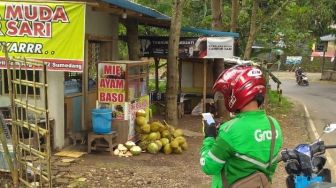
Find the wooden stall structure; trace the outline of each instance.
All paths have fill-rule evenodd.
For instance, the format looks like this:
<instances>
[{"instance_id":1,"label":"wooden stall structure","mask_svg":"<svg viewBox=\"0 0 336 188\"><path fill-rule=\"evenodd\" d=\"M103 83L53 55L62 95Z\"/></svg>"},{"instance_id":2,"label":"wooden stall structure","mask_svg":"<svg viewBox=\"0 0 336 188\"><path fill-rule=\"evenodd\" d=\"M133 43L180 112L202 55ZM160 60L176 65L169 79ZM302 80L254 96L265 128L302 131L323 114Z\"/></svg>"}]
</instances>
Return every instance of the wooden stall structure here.
<instances>
[{"instance_id":1,"label":"wooden stall structure","mask_svg":"<svg viewBox=\"0 0 336 188\"><path fill-rule=\"evenodd\" d=\"M136 134L134 128L135 115L138 110L142 109L147 112L147 118L149 118L149 101L148 88L149 70L148 61L129 61L126 60L122 61L101 61L98 65L98 95L97 108L108 108L112 110L112 130L117 132L117 143L124 143L128 140L136 140Z\"/></svg>"},{"instance_id":2,"label":"wooden stall structure","mask_svg":"<svg viewBox=\"0 0 336 188\"><path fill-rule=\"evenodd\" d=\"M179 117L181 117L180 113L189 112L190 114L192 108L198 104L200 100L203 101L203 112L205 109L207 98L212 98L212 91L211 89L214 81L215 63L214 59L219 58L221 59L232 58L234 54L235 42L235 38L239 37L238 33L217 32L208 30L185 28L184 31L206 34L212 37L180 37L179 52L178 56L179 60L179 94L180 98L177 102L179 103ZM160 58L165 59L167 58L168 50L168 37L150 36L143 36L139 38L140 42L140 53L145 57L154 57L155 63L155 90L153 95L151 90L151 98L156 98L156 96L160 95L159 91L159 82L158 69L163 66L159 64ZM184 106L181 109L180 106Z\"/></svg>"}]
</instances>

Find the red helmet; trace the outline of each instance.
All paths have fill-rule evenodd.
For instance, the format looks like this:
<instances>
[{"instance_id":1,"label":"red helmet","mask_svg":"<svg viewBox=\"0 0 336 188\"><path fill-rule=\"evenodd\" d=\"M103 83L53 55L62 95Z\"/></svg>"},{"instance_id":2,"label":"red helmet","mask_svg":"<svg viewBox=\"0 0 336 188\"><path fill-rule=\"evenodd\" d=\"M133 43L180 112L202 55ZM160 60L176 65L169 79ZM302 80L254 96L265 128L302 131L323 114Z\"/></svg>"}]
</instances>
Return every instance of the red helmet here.
<instances>
[{"instance_id":1,"label":"red helmet","mask_svg":"<svg viewBox=\"0 0 336 188\"><path fill-rule=\"evenodd\" d=\"M225 105L228 111L232 112L236 112L242 108L251 101L260 93L264 98L266 92L265 81L261 70L255 67L251 66L235 66L223 71L216 81L213 87L214 93L219 92L223 94L225 102Z\"/></svg>"}]
</instances>

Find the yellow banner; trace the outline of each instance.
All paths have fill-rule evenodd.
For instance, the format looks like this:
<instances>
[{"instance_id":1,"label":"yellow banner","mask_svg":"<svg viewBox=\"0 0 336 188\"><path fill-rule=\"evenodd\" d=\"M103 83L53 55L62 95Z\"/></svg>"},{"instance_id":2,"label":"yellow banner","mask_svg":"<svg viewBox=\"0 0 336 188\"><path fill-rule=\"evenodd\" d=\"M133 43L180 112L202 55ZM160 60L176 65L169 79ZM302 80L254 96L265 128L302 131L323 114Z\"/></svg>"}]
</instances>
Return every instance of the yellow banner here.
<instances>
[{"instance_id":1,"label":"yellow banner","mask_svg":"<svg viewBox=\"0 0 336 188\"><path fill-rule=\"evenodd\" d=\"M7 45L7 49L10 56L38 59L43 61L48 62L48 70L61 71L82 72L83 68L84 56L85 28L85 4L81 3L59 2L21 2L18 1L12 2L0 1L0 42ZM1 45L0 50L0 68L6 67L4 61L4 49Z\"/></svg>"}]
</instances>

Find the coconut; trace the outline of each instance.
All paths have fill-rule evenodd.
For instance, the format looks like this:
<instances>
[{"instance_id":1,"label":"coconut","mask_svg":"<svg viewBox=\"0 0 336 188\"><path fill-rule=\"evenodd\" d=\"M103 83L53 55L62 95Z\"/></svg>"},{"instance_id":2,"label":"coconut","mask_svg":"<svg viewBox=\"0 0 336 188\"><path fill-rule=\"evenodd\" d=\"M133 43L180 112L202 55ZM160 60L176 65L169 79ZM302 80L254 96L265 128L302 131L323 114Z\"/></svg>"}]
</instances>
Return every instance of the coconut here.
<instances>
[{"instance_id":1,"label":"coconut","mask_svg":"<svg viewBox=\"0 0 336 188\"><path fill-rule=\"evenodd\" d=\"M168 130L164 130L161 135L163 138L168 138L169 140L171 136L169 131Z\"/></svg>"},{"instance_id":2,"label":"coconut","mask_svg":"<svg viewBox=\"0 0 336 188\"><path fill-rule=\"evenodd\" d=\"M181 136L183 136L183 131L181 129L177 129L173 131L173 135L175 138Z\"/></svg>"},{"instance_id":3,"label":"coconut","mask_svg":"<svg viewBox=\"0 0 336 188\"><path fill-rule=\"evenodd\" d=\"M164 147L166 144L169 144L169 139L165 138L161 138L161 142Z\"/></svg>"},{"instance_id":4,"label":"coconut","mask_svg":"<svg viewBox=\"0 0 336 188\"><path fill-rule=\"evenodd\" d=\"M182 144L181 147L183 150L187 150L188 149L188 145L186 141L185 143Z\"/></svg>"},{"instance_id":5,"label":"coconut","mask_svg":"<svg viewBox=\"0 0 336 188\"><path fill-rule=\"evenodd\" d=\"M174 148L173 151L173 152L177 154L181 154L182 152L182 148L180 147L176 147L178 148Z\"/></svg>"},{"instance_id":6,"label":"coconut","mask_svg":"<svg viewBox=\"0 0 336 188\"><path fill-rule=\"evenodd\" d=\"M151 125L145 124L141 126L141 129L143 133L149 133L150 131L150 126Z\"/></svg>"},{"instance_id":7,"label":"coconut","mask_svg":"<svg viewBox=\"0 0 336 188\"><path fill-rule=\"evenodd\" d=\"M124 152L122 151L127 151L128 149L122 144L118 144L117 150L118 148L118 150Z\"/></svg>"},{"instance_id":8,"label":"coconut","mask_svg":"<svg viewBox=\"0 0 336 188\"><path fill-rule=\"evenodd\" d=\"M174 149L179 147L179 145L178 140L173 140L170 144L173 149L174 147Z\"/></svg>"},{"instance_id":9,"label":"coconut","mask_svg":"<svg viewBox=\"0 0 336 188\"><path fill-rule=\"evenodd\" d=\"M158 122L154 122L150 124L150 126L151 132L155 132L159 130L160 126L160 123Z\"/></svg>"},{"instance_id":10,"label":"coconut","mask_svg":"<svg viewBox=\"0 0 336 188\"><path fill-rule=\"evenodd\" d=\"M134 155L129 151L128 150L125 154L125 157L129 157Z\"/></svg>"},{"instance_id":11,"label":"coconut","mask_svg":"<svg viewBox=\"0 0 336 188\"><path fill-rule=\"evenodd\" d=\"M158 145L154 142L150 143L147 147L147 151L150 153L155 154L159 151L159 149Z\"/></svg>"},{"instance_id":12,"label":"coconut","mask_svg":"<svg viewBox=\"0 0 336 188\"><path fill-rule=\"evenodd\" d=\"M142 109L138 110L136 113L136 117L146 117L146 111Z\"/></svg>"},{"instance_id":13,"label":"coconut","mask_svg":"<svg viewBox=\"0 0 336 188\"><path fill-rule=\"evenodd\" d=\"M146 124L147 124L146 118L141 116L137 117L136 118L136 123L138 126L142 126Z\"/></svg>"},{"instance_id":14,"label":"coconut","mask_svg":"<svg viewBox=\"0 0 336 188\"><path fill-rule=\"evenodd\" d=\"M184 137L180 136L179 137L175 137L177 138L173 139L178 141L179 145L181 145L186 142L186 139Z\"/></svg>"},{"instance_id":15,"label":"coconut","mask_svg":"<svg viewBox=\"0 0 336 188\"><path fill-rule=\"evenodd\" d=\"M161 134L158 130L156 133L157 133L157 140L161 139Z\"/></svg>"},{"instance_id":16,"label":"coconut","mask_svg":"<svg viewBox=\"0 0 336 188\"><path fill-rule=\"evenodd\" d=\"M158 137L156 132L153 132L149 134L148 139L149 140L153 141L158 139L156 138Z\"/></svg>"},{"instance_id":17,"label":"coconut","mask_svg":"<svg viewBox=\"0 0 336 188\"><path fill-rule=\"evenodd\" d=\"M114 155L119 155L119 152L121 152L117 149L114 150Z\"/></svg>"},{"instance_id":18,"label":"coconut","mask_svg":"<svg viewBox=\"0 0 336 188\"><path fill-rule=\"evenodd\" d=\"M140 154L142 150L139 146L132 146L134 147L130 148L130 152L135 156Z\"/></svg>"},{"instance_id":19,"label":"coconut","mask_svg":"<svg viewBox=\"0 0 336 188\"><path fill-rule=\"evenodd\" d=\"M135 143L131 141L127 141L124 145L125 145L127 149L129 149L137 144L135 144Z\"/></svg>"},{"instance_id":20,"label":"coconut","mask_svg":"<svg viewBox=\"0 0 336 188\"><path fill-rule=\"evenodd\" d=\"M167 130L167 127L166 127L160 123L159 128L159 132L161 132L161 133L165 130Z\"/></svg>"},{"instance_id":21,"label":"coconut","mask_svg":"<svg viewBox=\"0 0 336 188\"><path fill-rule=\"evenodd\" d=\"M147 140L149 134L141 134L140 139L142 141Z\"/></svg>"},{"instance_id":22,"label":"coconut","mask_svg":"<svg viewBox=\"0 0 336 188\"><path fill-rule=\"evenodd\" d=\"M172 149L170 145L171 144L166 144L163 149L163 152L166 154L171 154L172 153Z\"/></svg>"},{"instance_id":23,"label":"coconut","mask_svg":"<svg viewBox=\"0 0 336 188\"><path fill-rule=\"evenodd\" d=\"M146 140L145 141L141 141L139 144L139 147L143 150L145 150L150 142Z\"/></svg>"},{"instance_id":24,"label":"coconut","mask_svg":"<svg viewBox=\"0 0 336 188\"><path fill-rule=\"evenodd\" d=\"M163 145L161 141L160 140L156 140L155 142L158 146L158 147L160 151Z\"/></svg>"}]
</instances>

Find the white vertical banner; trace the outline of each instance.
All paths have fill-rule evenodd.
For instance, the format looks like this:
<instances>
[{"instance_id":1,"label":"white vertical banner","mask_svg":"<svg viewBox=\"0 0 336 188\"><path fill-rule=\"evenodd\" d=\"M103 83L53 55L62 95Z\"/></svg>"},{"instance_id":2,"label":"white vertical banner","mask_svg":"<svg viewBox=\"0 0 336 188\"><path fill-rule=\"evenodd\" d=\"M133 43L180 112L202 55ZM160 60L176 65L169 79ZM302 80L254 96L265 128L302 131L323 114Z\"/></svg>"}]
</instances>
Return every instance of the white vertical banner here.
<instances>
[{"instance_id":1,"label":"white vertical banner","mask_svg":"<svg viewBox=\"0 0 336 188\"><path fill-rule=\"evenodd\" d=\"M233 56L234 42L234 38L230 37L208 37L207 40L207 55L203 58L232 58Z\"/></svg>"}]
</instances>

